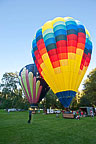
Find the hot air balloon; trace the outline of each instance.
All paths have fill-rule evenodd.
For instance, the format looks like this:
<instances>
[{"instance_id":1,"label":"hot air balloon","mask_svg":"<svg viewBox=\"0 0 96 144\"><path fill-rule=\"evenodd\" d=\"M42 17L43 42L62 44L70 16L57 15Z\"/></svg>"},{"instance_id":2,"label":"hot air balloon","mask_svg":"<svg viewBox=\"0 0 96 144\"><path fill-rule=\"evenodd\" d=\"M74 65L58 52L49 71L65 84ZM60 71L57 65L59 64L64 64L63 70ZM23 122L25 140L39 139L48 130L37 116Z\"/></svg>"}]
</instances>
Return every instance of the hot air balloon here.
<instances>
[{"instance_id":1,"label":"hot air balloon","mask_svg":"<svg viewBox=\"0 0 96 144\"><path fill-rule=\"evenodd\" d=\"M79 86L86 71L90 62L92 50L92 44L89 32L81 22L71 17L67 17L61 18L63 17L58 17L50 21L46 22L36 33L36 34L32 42L32 55L39 72L45 80L56 95L64 107L67 108L70 104L72 100L75 96Z\"/></svg>"},{"instance_id":2,"label":"hot air balloon","mask_svg":"<svg viewBox=\"0 0 96 144\"><path fill-rule=\"evenodd\" d=\"M37 102L38 104L44 97L48 91L49 89L49 87L42 77L40 75L37 69L35 64L30 64L28 65L27 65L23 68L21 70L19 74L19 77L20 83L23 89L23 91L27 99L31 105L31 106L35 106L33 107L37 106Z\"/></svg>"}]
</instances>

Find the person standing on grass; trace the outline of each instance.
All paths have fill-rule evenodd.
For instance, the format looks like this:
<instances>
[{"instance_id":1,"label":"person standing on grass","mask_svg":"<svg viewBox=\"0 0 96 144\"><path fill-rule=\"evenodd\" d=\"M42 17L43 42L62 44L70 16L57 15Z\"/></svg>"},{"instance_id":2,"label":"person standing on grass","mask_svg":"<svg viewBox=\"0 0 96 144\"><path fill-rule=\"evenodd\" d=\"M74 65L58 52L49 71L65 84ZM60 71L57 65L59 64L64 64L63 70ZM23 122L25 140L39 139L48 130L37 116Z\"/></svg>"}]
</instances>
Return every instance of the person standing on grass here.
<instances>
[{"instance_id":1,"label":"person standing on grass","mask_svg":"<svg viewBox=\"0 0 96 144\"><path fill-rule=\"evenodd\" d=\"M32 122L31 121L32 113L32 107L30 107L29 110L29 118L28 123Z\"/></svg>"},{"instance_id":2,"label":"person standing on grass","mask_svg":"<svg viewBox=\"0 0 96 144\"><path fill-rule=\"evenodd\" d=\"M94 117L94 114L92 108L90 111L91 117Z\"/></svg>"},{"instance_id":3,"label":"person standing on grass","mask_svg":"<svg viewBox=\"0 0 96 144\"><path fill-rule=\"evenodd\" d=\"M81 110L79 110L79 114L81 118Z\"/></svg>"},{"instance_id":4,"label":"person standing on grass","mask_svg":"<svg viewBox=\"0 0 96 144\"><path fill-rule=\"evenodd\" d=\"M83 111L81 111L81 117L83 117Z\"/></svg>"}]
</instances>

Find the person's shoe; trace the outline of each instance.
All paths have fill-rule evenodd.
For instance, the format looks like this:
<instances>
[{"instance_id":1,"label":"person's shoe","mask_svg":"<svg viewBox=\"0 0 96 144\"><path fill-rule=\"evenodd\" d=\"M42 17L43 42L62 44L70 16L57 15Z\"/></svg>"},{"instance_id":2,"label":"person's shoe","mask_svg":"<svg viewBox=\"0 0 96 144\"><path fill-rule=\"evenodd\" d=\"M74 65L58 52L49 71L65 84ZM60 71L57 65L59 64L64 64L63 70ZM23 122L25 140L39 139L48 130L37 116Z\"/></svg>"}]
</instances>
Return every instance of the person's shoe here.
<instances>
[{"instance_id":1,"label":"person's shoe","mask_svg":"<svg viewBox=\"0 0 96 144\"><path fill-rule=\"evenodd\" d=\"M29 123L30 123L29 119L28 122Z\"/></svg>"}]
</instances>

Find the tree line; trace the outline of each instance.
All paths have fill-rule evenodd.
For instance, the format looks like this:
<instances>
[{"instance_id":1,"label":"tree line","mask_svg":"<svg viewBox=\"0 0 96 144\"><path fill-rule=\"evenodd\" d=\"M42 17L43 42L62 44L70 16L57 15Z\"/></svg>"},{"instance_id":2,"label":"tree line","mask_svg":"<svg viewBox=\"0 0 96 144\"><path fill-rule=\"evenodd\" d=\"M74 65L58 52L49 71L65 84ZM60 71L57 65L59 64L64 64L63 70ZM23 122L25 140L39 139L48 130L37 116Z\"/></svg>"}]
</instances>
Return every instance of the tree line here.
<instances>
[{"instance_id":1,"label":"tree line","mask_svg":"<svg viewBox=\"0 0 96 144\"><path fill-rule=\"evenodd\" d=\"M20 88L18 75L17 71L16 73L11 72L9 73L6 72L3 76L1 80L0 87L0 109L12 108L23 109L28 109L30 105L27 100L23 92L21 86ZM87 78L84 82L83 86L83 90L77 93L75 98L73 100L70 106L71 109L77 109L82 106L96 106L96 68L92 70L87 77ZM64 108L61 104L56 96L52 91L51 89L50 89L43 100L38 104L39 108L50 108L56 109L54 108L62 109Z\"/></svg>"}]
</instances>

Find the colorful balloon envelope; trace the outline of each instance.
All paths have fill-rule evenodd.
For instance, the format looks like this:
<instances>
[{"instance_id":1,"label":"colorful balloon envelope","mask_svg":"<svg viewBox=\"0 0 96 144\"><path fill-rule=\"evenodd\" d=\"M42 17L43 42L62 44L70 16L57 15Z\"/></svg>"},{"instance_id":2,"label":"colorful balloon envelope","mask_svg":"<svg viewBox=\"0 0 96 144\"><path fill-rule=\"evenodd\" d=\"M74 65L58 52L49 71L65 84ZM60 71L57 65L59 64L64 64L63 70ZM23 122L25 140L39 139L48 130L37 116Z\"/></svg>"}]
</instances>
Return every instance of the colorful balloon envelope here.
<instances>
[{"instance_id":1,"label":"colorful balloon envelope","mask_svg":"<svg viewBox=\"0 0 96 144\"><path fill-rule=\"evenodd\" d=\"M37 32L35 38L33 39L32 46L32 55L36 65L39 71L50 87L57 96L64 107L68 107L75 96L79 86L86 71L90 62L92 50L92 44L89 32L88 31L80 22L81 21L75 20L76 19L70 17L66 17L62 18L63 17L58 17L50 21L46 22Z\"/></svg>"},{"instance_id":2,"label":"colorful balloon envelope","mask_svg":"<svg viewBox=\"0 0 96 144\"><path fill-rule=\"evenodd\" d=\"M22 87L24 93L30 104L34 106L42 100L48 91L49 89L49 87L45 81L40 75L37 69L35 64L30 64L21 69L20 74L19 72L19 77L20 83Z\"/></svg>"}]
</instances>

